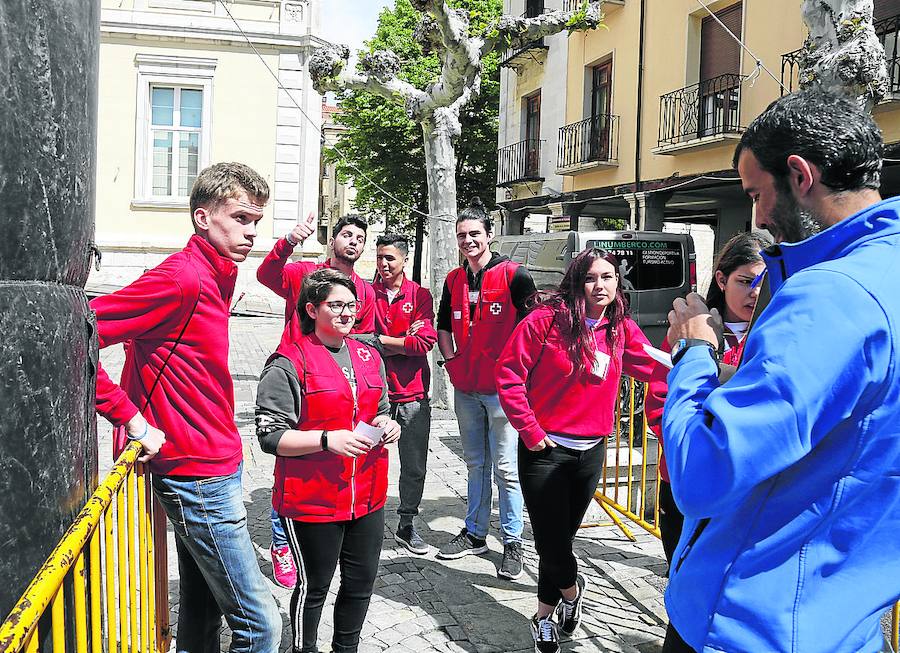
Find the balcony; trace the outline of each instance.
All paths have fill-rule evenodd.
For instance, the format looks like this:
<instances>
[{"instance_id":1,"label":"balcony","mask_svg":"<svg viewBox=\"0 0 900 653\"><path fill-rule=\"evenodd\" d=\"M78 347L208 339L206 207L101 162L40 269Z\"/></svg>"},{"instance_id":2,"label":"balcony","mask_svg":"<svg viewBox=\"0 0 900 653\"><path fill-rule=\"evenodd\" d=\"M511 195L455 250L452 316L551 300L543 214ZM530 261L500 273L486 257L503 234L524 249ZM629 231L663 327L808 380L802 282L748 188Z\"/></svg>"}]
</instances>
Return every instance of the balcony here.
<instances>
[{"instance_id":1,"label":"balcony","mask_svg":"<svg viewBox=\"0 0 900 653\"><path fill-rule=\"evenodd\" d=\"M782 95L796 91L800 89L800 67L803 48L796 50L782 55L781 74Z\"/></svg>"},{"instance_id":2,"label":"balcony","mask_svg":"<svg viewBox=\"0 0 900 653\"><path fill-rule=\"evenodd\" d=\"M533 139L529 139L498 149L498 158L497 187L505 187L532 182L543 181L544 177L540 176L541 150L541 140Z\"/></svg>"},{"instance_id":3,"label":"balcony","mask_svg":"<svg viewBox=\"0 0 900 653\"><path fill-rule=\"evenodd\" d=\"M514 40L512 46L501 55L500 66L513 68L518 73L521 67L531 61L541 64L545 61L549 47L545 44L544 37L532 40L520 41ZM534 18L548 11L544 6L535 6L521 15L522 18Z\"/></svg>"},{"instance_id":4,"label":"balcony","mask_svg":"<svg viewBox=\"0 0 900 653\"><path fill-rule=\"evenodd\" d=\"M724 141L738 139L745 128L741 124L740 102L743 84L748 76L734 74L725 74L669 93L660 97L660 116L658 146L652 152L656 154L670 154L689 149L703 149L718 145Z\"/></svg>"},{"instance_id":5,"label":"balcony","mask_svg":"<svg viewBox=\"0 0 900 653\"><path fill-rule=\"evenodd\" d=\"M563 175L573 175L586 171L603 167L616 167L618 162L619 116L606 114L593 116L578 122L561 127L559 133L557 173Z\"/></svg>"},{"instance_id":6,"label":"balcony","mask_svg":"<svg viewBox=\"0 0 900 653\"><path fill-rule=\"evenodd\" d=\"M589 1L591 5L595 3L599 0L564 0L563 5L563 11L574 11L580 8L584 2ZM626 0L604 0L602 10L604 14L616 8L624 6Z\"/></svg>"}]
</instances>

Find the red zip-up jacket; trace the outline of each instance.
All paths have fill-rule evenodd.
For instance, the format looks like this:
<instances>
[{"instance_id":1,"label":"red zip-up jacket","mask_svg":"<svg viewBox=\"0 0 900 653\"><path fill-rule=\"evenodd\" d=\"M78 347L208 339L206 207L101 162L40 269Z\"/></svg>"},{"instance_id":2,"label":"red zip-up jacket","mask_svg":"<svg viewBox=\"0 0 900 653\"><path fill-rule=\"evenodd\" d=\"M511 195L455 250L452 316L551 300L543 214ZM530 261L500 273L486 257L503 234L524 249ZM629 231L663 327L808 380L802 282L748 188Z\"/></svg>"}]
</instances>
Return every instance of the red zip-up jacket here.
<instances>
[{"instance_id":1,"label":"red zip-up jacket","mask_svg":"<svg viewBox=\"0 0 900 653\"><path fill-rule=\"evenodd\" d=\"M304 522L334 522L358 518L381 508L387 500L389 453L380 443L365 454L352 459L327 450L294 457L276 456L273 506L279 515ZM381 371L381 358L375 349L351 339L346 339L356 380L357 394L355 398L343 371L314 333L302 337L293 343L280 345L276 353L285 357L293 363L304 391L297 430L352 430L360 420L370 424L377 414L384 387Z\"/></svg>"},{"instance_id":2,"label":"red zip-up jacket","mask_svg":"<svg viewBox=\"0 0 900 653\"><path fill-rule=\"evenodd\" d=\"M516 327L496 364L496 381L500 403L511 424L518 432L525 445L532 448L550 433L573 438L594 438L611 434L614 428L615 406L622 372L642 381L648 381L656 364L642 348L649 341L634 321L627 317L620 326L615 351L610 353L606 339L606 317L599 323L594 333L597 350L610 356L609 368L603 379L580 367L576 370L567 350L567 344L557 316L559 309L544 305L537 308Z\"/></svg>"},{"instance_id":3,"label":"red zip-up jacket","mask_svg":"<svg viewBox=\"0 0 900 653\"><path fill-rule=\"evenodd\" d=\"M94 299L90 304L96 315L100 348L131 340L122 374L121 387L115 384L100 365L98 372L96 404L98 413L117 426L129 421L146 402L146 396L159 375L159 382L143 415L148 422L166 433L166 442L150 464L153 474L210 477L235 473L242 458L242 444L234 419L233 383L228 366L229 337L228 330L229 308L237 276L237 266L222 256L204 239L195 234L183 250L172 255L130 285L110 295ZM187 321L180 343L174 344Z\"/></svg>"},{"instance_id":4,"label":"red zip-up jacket","mask_svg":"<svg viewBox=\"0 0 900 653\"><path fill-rule=\"evenodd\" d=\"M372 285L375 297L375 334L404 338L405 355L386 355L385 362L390 402L405 403L426 398L430 384L430 372L427 355L437 342L437 335L434 325L433 297L429 291L404 276L403 282L394 300L390 302L383 281L379 278ZM406 335L410 325L420 319L425 325L414 335Z\"/></svg>"},{"instance_id":5,"label":"red zip-up jacket","mask_svg":"<svg viewBox=\"0 0 900 653\"><path fill-rule=\"evenodd\" d=\"M645 402L645 419L648 427L659 439L660 444L662 447L661 424L667 392L667 376L670 369L659 364L651 377ZM746 334L736 347L731 348L722 355L722 362L729 365L737 366L740 362L745 344L747 339ZM665 456L661 455L659 464L660 476L663 481L670 482ZM671 347L665 337L659 349L670 353Z\"/></svg>"},{"instance_id":6,"label":"red zip-up jacket","mask_svg":"<svg viewBox=\"0 0 900 653\"><path fill-rule=\"evenodd\" d=\"M282 237L275 245L257 269L257 278L259 282L286 300L285 311L286 328L282 338L282 343L294 342L302 336L299 318L296 313L296 307L299 297L303 279L306 275L319 269L332 267L330 259L321 264L304 261L288 263L289 258L293 251L293 246ZM351 333L373 333L375 329L374 312L374 292L371 285L354 272L350 275L357 289L357 299L361 304Z\"/></svg>"}]
</instances>

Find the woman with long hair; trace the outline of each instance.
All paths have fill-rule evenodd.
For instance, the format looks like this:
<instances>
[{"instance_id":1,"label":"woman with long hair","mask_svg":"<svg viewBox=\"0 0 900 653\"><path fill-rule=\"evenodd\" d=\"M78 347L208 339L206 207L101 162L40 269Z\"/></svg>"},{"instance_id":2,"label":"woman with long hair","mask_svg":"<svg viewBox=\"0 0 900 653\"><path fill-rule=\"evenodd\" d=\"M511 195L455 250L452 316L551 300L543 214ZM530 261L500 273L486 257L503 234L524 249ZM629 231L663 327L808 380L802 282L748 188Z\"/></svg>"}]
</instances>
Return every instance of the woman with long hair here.
<instances>
[{"instance_id":1,"label":"woman with long hair","mask_svg":"<svg viewBox=\"0 0 900 653\"><path fill-rule=\"evenodd\" d=\"M727 241L720 251L716 259L713 278L706 296L707 307L718 310L724 321L724 340L722 362L727 365L737 366L741 359L750 321L758 298L760 282L759 275L766 269L760 252L773 243L765 234L756 232L738 234ZM659 524L665 556L670 565L680 537L684 519L674 500L664 456L659 461L660 476L659 497ZM659 436L664 404L667 392L667 369L661 366L653 375L645 405L645 414L648 427ZM662 347L667 352L671 344L664 340Z\"/></svg>"},{"instance_id":2,"label":"woman with long hair","mask_svg":"<svg viewBox=\"0 0 900 653\"><path fill-rule=\"evenodd\" d=\"M455 389L454 406L459 425L461 443L468 473L467 511L464 528L438 551L438 558L452 559L488 551L486 537L490 521L492 499L491 476L498 485L501 536L504 549L498 576L509 580L518 578L522 572L523 501L517 472L516 451L517 438L499 404L493 366L516 325L527 311L528 303L535 291L534 283L526 268L490 250L489 244L493 236L491 219L481 201L476 198L469 207L460 213L456 221L457 246L465 259L463 265L450 271L444 285L438 313L438 346L446 362L446 370Z\"/></svg>"},{"instance_id":3,"label":"woman with long hair","mask_svg":"<svg viewBox=\"0 0 900 653\"><path fill-rule=\"evenodd\" d=\"M283 522L293 556L298 566L298 581L291 599L291 620L295 653L317 653L317 631L321 612L334 571L340 561L341 584L334 608L333 652L340 653L356 652L376 577L383 537L384 513L388 482L388 453L384 445L398 441L400 428L390 417L384 365L376 349L348 338L359 308L354 281L341 272L325 268L304 277L297 308L302 336L281 344L263 369L258 389L256 416L257 435L264 451L276 455L273 505Z\"/></svg>"},{"instance_id":4,"label":"woman with long hair","mask_svg":"<svg viewBox=\"0 0 900 653\"><path fill-rule=\"evenodd\" d=\"M537 653L559 652L559 629L571 636L580 620L586 578L578 573L572 543L601 476L605 460L607 437L614 432L615 407L622 373L647 381L656 365L642 347L650 343L630 316L620 284L618 259L606 251L594 248L581 252L570 264L557 292L549 293L515 330L496 364L496 379L501 405L520 437L518 459L519 476L539 558L538 607L531 624Z\"/></svg>"}]
</instances>

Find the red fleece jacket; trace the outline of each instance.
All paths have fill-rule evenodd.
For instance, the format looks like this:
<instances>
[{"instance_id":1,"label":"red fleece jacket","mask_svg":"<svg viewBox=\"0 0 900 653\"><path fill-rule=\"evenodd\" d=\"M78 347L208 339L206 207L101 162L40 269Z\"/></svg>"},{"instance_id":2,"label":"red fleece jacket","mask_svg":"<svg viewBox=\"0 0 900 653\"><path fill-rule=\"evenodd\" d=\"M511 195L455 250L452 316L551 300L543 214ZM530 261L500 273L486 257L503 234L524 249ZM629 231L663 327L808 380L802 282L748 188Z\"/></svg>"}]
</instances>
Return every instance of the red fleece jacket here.
<instances>
[{"instance_id":1,"label":"red fleece jacket","mask_svg":"<svg viewBox=\"0 0 900 653\"><path fill-rule=\"evenodd\" d=\"M383 281L379 278L372 285L375 297L375 330L377 334L404 338L405 355L388 355L384 357L387 376L390 402L405 403L426 397L430 386L430 374L427 355L437 342L437 334L434 327L433 299L431 292L405 277L393 303L389 301ZM414 335L406 335L410 325L420 319L425 325Z\"/></svg>"},{"instance_id":2,"label":"red fleece jacket","mask_svg":"<svg viewBox=\"0 0 900 653\"><path fill-rule=\"evenodd\" d=\"M511 424L518 432L526 446L533 447L550 433L575 438L594 438L611 434L614 428L615 405L622 373L642 381L648 381L656 364L642 348L649 341L636 324L628 317L620 327L615 352L610 352L606 340L606 318L602 320L595 331L596 349L611 356L608 372L603 380L589 370L575 369L567 350L567 343L560 327L557 310L548 306L540 306L527 316L515 329L496 365L496 379L500 402Z\"/></svg>"},{"instance_id":3,"label":"red fleece jacket","mask_svg":"<svg viewBox=\"0 0 900 653\"><path fill-rule=\"evenodd\" d=\"M153 474L208 477L230 474L236 471L242 458L242 444L234 419L233 383L228 366L228 329L229 309L237 274L236 264L218 254L208 242L195 234L183 250L170 256L161 264L118 292L94 299L90 304L96 315L100 348L130 341L119 388L100 366L98 370L96 405L98 413L118 426L128 421L145 405L147 394L159 376L159 382L143 415L148 422L166 433L166 442L150 465ZM182 340L168 357L186 322Z\"/></svg>"},{"instance_id":4,"label":"red fleece jacket","mask_svg":"<svg viewBox=\"0 0 900 653\"><path fill-rule=\"evenodd\" d=\"M259 282L286 300L285 311L286 326L282 339L283 344L293 342L302 336L299 318L296 313L296 307L300 294L303 279L306 275L319 269L332 267L330 259L321 264L304 261L288 263L289 258L295 248L282 237L275 245L257 269L257 278ZM371 285L354 272L351 276L357 291L357 299L361 304L351 333L373 333L375 329L375 319L374 292Z\"/></svg>"}]
</instances>

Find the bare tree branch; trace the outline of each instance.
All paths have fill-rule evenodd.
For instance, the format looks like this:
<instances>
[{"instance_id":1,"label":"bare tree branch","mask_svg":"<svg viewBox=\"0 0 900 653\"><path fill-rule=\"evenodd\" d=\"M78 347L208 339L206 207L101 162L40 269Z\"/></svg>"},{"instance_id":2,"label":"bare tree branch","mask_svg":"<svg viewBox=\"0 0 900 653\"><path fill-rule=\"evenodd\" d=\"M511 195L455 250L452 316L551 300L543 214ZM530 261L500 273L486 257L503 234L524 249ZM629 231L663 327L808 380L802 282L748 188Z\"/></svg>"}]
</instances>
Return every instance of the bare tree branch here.
<instances>
[{"instance_id":1,"label":"bare tree branch","mask_svg":"<svg viewBox=\"0 0 900 653\"><path fill-rule=\"evenodd\" d=\"M314 88L321 93L328 91L363 90L376 94L398 104L405 105L408 113L415 116L428 101L428 95L397 76L400 68L400 61L393 52L379 51L366 55L361 62L366 75L348 69L349 50L345 45L325 47L317 51L310 60L309 69Z\"/></svg>"},{"instance_id":2,"label":"bare tree branch","mask_svg":"<svg viewBox=\"0 0 900 653\"><path fill-rule=\"evenodd\" d=\"M481 49L482 58L495 49L506 47L507 42L512 47L519 47L529 42L564 31L585 30L595 29L601 25L603 16L601 9L602 2L590 2L587 6L573 11L554 10L532 18L517 17L509 15L503 15L487 29Z\"/></svg>"}]
</instances>

